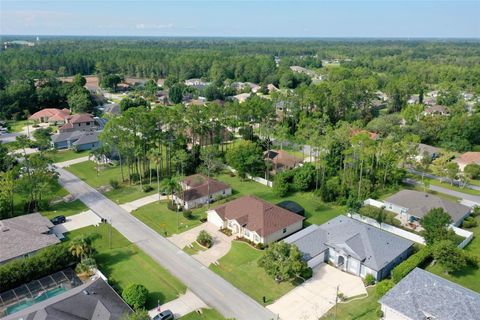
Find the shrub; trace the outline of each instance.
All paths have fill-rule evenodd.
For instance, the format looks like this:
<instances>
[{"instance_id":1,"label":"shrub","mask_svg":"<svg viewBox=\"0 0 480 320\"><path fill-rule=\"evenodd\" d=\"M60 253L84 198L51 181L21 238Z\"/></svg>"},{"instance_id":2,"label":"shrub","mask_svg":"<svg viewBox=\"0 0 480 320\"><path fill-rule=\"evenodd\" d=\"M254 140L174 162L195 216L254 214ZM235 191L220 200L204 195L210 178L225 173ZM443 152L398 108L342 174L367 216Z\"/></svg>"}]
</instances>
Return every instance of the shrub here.
<instances>
[{"instance_id":1,"label":"shrub","mask_svg":"<svg viewBox=\"0 0 480 320\"><path fill-rule=\"evenodd\" d=\"M462 226L464 228L470 228L477 227L478 225L478 223L476 219L472 217L468 217L463 221Z\"/></svg>"},{"instance_id":2,"label":"shrub","mask_svg":"<svg viewBox=\"0 0 480 320\"><path fill-rule=\"evenodd\" d=\"M118 180L111 179L109 182L109 183L112 188L113 189L115 190L119 188L120 186Z\"/></svg>"},{"instance_id":3,"label":"shrub","mask_svg":"<svg viewBox=\"0 0 480 320\"><path fill-rule=\"evenodd\" d=\"M197 242L206 247L209 248L213 245L213 239L211 235L207 232L204 230L202 230L197 237Z\"/></svg>"},{"instance_id":4,"label":"shrub","mask_svg":"<svg viewBox=\"0 0 480 320\"><path fill-rule=\"evenodd\" d=\"M306 191L310 190L315 180L315 169L313 165L307 163L307 164L294 170L293 177L293 187L298 191Z\"/></svg>"},{"instance_id":5,"label":"shrub","mask_svg":"<svg viewBox=\"0 0 480 320\"><path fill-rule=\"evenodd\" d=\"M139 181L140 181L140 175L136 173L131 173L130 176L130 180L135 183Z\"/></svg>"},{"instance_id":6,"label":"shrub","mask_svg":"<svg viewBox=\"0 0 480 320\"><path fill-rule=\"evenodd\" d=\"M144 307L145 304L148 296L148 291L143 285L137 284L130 284L123 290L122 295L123 299L133 308L137 310Z\"/></svg>"},{"instance_id":7,"label":"shrub","mask_svg":"<svg viewBox=\"0 0 480 320\"><path fill-rule=\"evenodd\" d=\"M275 175L273 185L273 189L272 189L275 194L281 197L285 196L289 193L290 189L290 181L289 183L290 178L288 173L284 172L280 172Z\"/></svg>"},{"instance_id":8,"label":"shrub","mask_svg":"<svg viewBox=\"0 0 480 320\"><path fill-rule=\"evenodd\" d=\"M383 311L379 308L376 309L376 314L379 319L382 319L384 315Z\"/></svg>"},{"instance_id":9,"label":"shrub","mask_svg":"<svg viewBox=\"0 0 480 320\"><path fill-rule=\"evenodd\" d=\"M167 204L167 208L172 211L181 211L181 207L177 206L177 204L176 203L172 203L170 200Z\"/></svg>"},{"instance_id":10,"label":"shrub","mask_svg":"<svg viewBox=\"0 0 480 320\"><path fill-rule=\"evenodd\" d=\"M193 218L192 217L192 211L190 210L186 210L182 212L184 213L183 214L184 218L189 219Z\"/></svg>"},{"instance_id":11,"label":"shrub","mask_svg":"<svg viewBox=\"0 0 480 320\"><path fill-rule=\"evenodd\" d=\"M20 258L0 265L0 287L2 291L6 291L20 285L61 270L73 265L79 261L79 258L73 256L66 245L54 245L41 250L34 255L26 258Z\"/></svg>"},{"instance_id":12,"label":"shrub","mask_svg":"<svg viewBox=\"0 0 480 320\"><path fill-rule=\"evenodd\" d=\"M396 284L415 268L423 266L432 256L431 251L429 247L425 246L406 260L401 263L392 270L392 279Z\"/></svg>"},{"instance_id":13,"label":"shrub","mask_svg":"<svg viewBox=\"0 0 480 320\"><path fill-rule=\"evenodd\" d=\"M152 191L153 189L154 188L150 185L144 185L143 188L143 192L147 193L148 192Z\"/></svg>"},{"instance_id":14,"label":"shrub","mask_svg":"<svg viewBox=\"0 0 480 320\"><path fill-rule=\"evenodd\" d=\"M94 259L92 258L85 258L76 266L75 271L78 273L85 273L89 275L91 275L91 272L93 268L96 268L96 263Z\"/></svg>"},{"instance_id":15,"label":"shrub","mask_svg":"<svg viewBox=\"0 0 480 320\"><path fill-rule=\"evenodd\" d=\"M394 287L395 283L393 280L387 279L379 282L376 286L376 293L379 298L385 295L390 289Z\"/></svg>"},{"instance_id":16,"label":"shrub","mask_svg":"<svg viewBox=\"0 0 480 320\"><path fill-rule=\"evenodd\" d=\"M367 274L364 280L365 285L371 285L375 284L376 280L374 276L371 274Z\"/></svg>"}]
</instances>

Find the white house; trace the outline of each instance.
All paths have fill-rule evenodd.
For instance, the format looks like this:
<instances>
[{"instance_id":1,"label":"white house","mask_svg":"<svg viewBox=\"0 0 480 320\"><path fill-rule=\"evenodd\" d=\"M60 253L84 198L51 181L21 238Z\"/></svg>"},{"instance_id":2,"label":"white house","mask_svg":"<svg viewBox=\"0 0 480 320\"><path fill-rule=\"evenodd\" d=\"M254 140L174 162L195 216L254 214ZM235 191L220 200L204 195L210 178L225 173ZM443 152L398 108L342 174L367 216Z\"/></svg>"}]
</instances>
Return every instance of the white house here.
<instances>
[{"instance_id":1,"label":"white house","mask_svg":"<svg viewBox=\"0 0 480 320\"><path fill-rule=\"evenodd\" d=\"M301 229L303 225L303 217L290 211L253 196L244 196L216 208L207 212L209 222L221 229L225 228L231 230L233 235L247 239L255 243L267 244L281 239Z\"/></svg>"},{"instance_id":2,"label":"white house","mask_svg":"<svg viewBox=\"0 0 480 320\"><path fill-rule=\"evenodd\" d=\"M182 192L177 192L173 197L174 201L179 205L186 209L191 209L228 196L231 195L232 191L231 187L224 183L200 174L196 174L187 177L180 182L182 188Z\"/></svg>"},{"instance_id":3,"label":"white house","mask_svg":"<svg viewBox=\"0 0 480 320\"><path fill-rule=\"evenodd\" d=\"M324 262L329 262L338 268L342 270L364 278L369 274L373 275L378 281L389 275L391 270L410 255L413 249L413 242L372 226L345 216L339 216L319 226L313 225L285 239L285 242L296 245L303 254L308 264L312 268Z\"/></svg>"}]
</instances>

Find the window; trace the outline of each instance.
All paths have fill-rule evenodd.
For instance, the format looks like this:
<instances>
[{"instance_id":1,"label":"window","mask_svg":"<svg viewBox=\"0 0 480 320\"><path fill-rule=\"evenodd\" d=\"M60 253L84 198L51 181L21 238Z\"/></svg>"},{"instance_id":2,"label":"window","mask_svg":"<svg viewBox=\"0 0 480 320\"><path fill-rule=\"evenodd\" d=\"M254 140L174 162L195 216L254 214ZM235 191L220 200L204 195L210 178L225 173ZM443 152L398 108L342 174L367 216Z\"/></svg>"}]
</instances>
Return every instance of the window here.
<instances>
[{"instance_id":1,"label":"window","mask_svg":"<svg viewBox=\"0 0 480 320\"><path fill-rule=\"evenodd\" d=\"M250 232L249 231L245 229L244 235L247 237L250 237Z\"/></svg>"},{"instance_id":2,"label":"window","mask_svg":"<svg viewBox=\"0 0 480 320\"><path fill-rule=\"evenodd\" d=\"M90 124L90 122L86 122L86 125L89 126Z\"/></svg>"},{"instance_id":3,"label":"window","mask_svg":"<svg viewBox=\"0 0 480 320\"><path fill-rule=\"evenodd\" d=\"M254 241L256 242L260 242L260 239L258 235L254 235Z\"/></svg>"},{"instance_id":4,"label":"window","mask_svg":"<svg viewBox=\"0 0 480 320\"><path fill-rule=\"evenodd\" d=\"M283 230L283 233L286 233L287 229L285 227Z\"/></svg>"}]
</instances>

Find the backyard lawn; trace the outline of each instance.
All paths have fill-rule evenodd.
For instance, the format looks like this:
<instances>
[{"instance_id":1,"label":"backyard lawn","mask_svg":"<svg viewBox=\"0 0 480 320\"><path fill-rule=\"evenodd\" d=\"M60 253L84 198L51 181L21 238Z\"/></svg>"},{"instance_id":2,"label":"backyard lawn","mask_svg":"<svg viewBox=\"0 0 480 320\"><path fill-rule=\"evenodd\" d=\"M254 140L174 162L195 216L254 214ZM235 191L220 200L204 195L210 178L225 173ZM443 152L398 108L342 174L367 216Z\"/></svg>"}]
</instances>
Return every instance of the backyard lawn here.
<instances>
[{"instance_id":1,"label":"backyard lawn","mask_svg":"<svg viewBox=\"0 0 480 320\"><path fill-rule=\"evenodd\" d=\"M246 243L238 241L233 241L231 249L227 254L219 260L219 266L212 264L209 268L221 276L242 291L263 305L263 295L267 300L268 305L291 290L295 285L289 282L282 282L278 284L271 277L267 275L263 268L258 267L257 262L263 254L263 251L255 249Z\"/></svg>"},{"instance_id":2,"label":"backyard lawn","mask_svg":"<svg viewBox=\"0 0 480 320\"><path fill-rule=\"evenodd\" d=\"M90 151L84 150L86 151L81 151L77 152L73 150L62 150L60 151L48 151L46 154L47 157L51 159L54 163L62 162L82 157L90 155Z\"/></svg>"},{"instance_id":3,"label":"backyard lawn","mask_svg":"<svg viewBox=\"0 0 480 320\"><path fill-rule=\"evenodd\" d=\"M220 313L213 309L202 309L202 314L200 314L194 311L180 318L182 320L225 320L225 319Z\"/></svg>"},{"instance_id":4,"label":"backyard lawn","mask_svg":"<svg viewBox=\"0 0 480 320\"><path fill-rule=\"evenodd\" d=\"M320 320L331 320L335 319L350 320L377 320L380 318L376 312L380 306L378 302L378 297L375 292L375 287L367 288L368 297L361 299L357 300L353 300L347 303L338 303L336 307L332 307Z\"/></svg>"},{"instance_id":5,"label":"backyard lawn","mask_svg":"<svg viewBox=\"0 0 480 320\"><path fill-rule=\"evenodd\" d=\"M121 204L133 201L138 199L155 193L157 188L147 193L142 190L141 185L128 185L128 183L121 183L121 171L120 166L101 166L98 175L97 174L96 164L92 161L88 161L76 164L67 167L66 169L91 186L97 188L110 185L110 181L114 180L120 183L120 188L106 192L105 196L118 204ZM124 175L127 176L126 168L125 170Z\"/></svg>"},{"instance_id":6,"label":"backyard lawn","mask_svg":"<svg viewBox=\"0 0 480 320\"><path fill-rule=\"evenodd\" d=\"M341 206L326 204L323 202L311 192L297 192L282 198L277 196L273 193L272 189L257 182L249 180L242 181L238 176L232 177L228 174L221 174L215 178L228 184L232 187L234 196L238 197L244 195L253 195L275 204L285 200L289 200L294 201L301 205L305 210L306 221L305 225L317 224L321 224L345 212L345 208Z\"/></svg>"},{"instance_id":7,"label":"backyard lawn","mask_svg":"<svg viewBox=\"0 0 480 320\"><path fill-rule=\"evenodd\" d=\"M192 211L192 216L190 219L186 219L181 212L177 212L167 209L167 201L163 201L159 203L157 202L146 205L132 212L133 215L160 234L170 236L170 235L183 232L201 224L200 218L201 219L206 217L205 208L196 209ZM178 230L177 227L177 221L178 223Z\"/></svg>"},{"instance_id":8,"label":"backyard lawn","mask_svg":"<svg viewBox=\"0 0 480 320\"><path fill-rule=\"evenodd\" d=\"M447 275L442 270L439 265L430 265L425 269L431 272L470 289L477 292L480 292L480 268L468 267L464 269L459 272L452 273ZM465 250L474 254L478 257L480 257L480 220L480 216L478 216L475 218L479 224L479 226L473 228L465 229L474 233L474 238L465 248Z\"/></svg>"},{"instance_id":9,"label":"backyard lawn","mask_svg":"<svg viewBox=\"0 0 480 320\"><path fill-rule=\"evenodd\" d=\"M88 210L88 207L79 200L75 200L70 202L61 202L50 206L49 210L42 210L41 213L44 216L50 219L58 215L69 216Z\"/></svg>"},{"instance_id":10,"label":"backyard lawn","mask_svg":"<svg viewBox=\"0 0 480 320\"><path fill-rule=\"evenodd\" d=\"M144 285L149 291L149 295L146 307L149 309L156 307L159 300L161 304L174 299L180 294L184 293L186 288L182 283L168 272L142 251L135 245L131 243L112 227L111 247L110 248L109 225L103 223L98 227L92 226L76 230L66 234L67 242L79 235L92 236L93 240L93 246L96 252L95 259L101 272L105 274L109 280L109 282L119 294L129 283L136 283Z\"/></svg>"}]
</instances>

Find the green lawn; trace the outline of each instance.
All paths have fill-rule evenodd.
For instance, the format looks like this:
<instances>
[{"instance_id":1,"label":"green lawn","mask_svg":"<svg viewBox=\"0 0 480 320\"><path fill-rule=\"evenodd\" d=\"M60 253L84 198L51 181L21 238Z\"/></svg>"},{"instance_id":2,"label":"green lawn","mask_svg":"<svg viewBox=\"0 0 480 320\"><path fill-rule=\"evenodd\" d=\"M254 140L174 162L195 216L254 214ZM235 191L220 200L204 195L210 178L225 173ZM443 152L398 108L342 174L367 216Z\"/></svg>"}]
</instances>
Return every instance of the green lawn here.
<instances>
[{"instance_id":1,"label":"green lawn","mask_svg":"<svg viewBox=\"0 0 480 320\"><path fill-rule=\"evenodd\" d=\"M149 295L146 307L150 309L157 306L159 300L161 304L174 299L180 294L184 293L186 288L182 283L168 272L142 251L135 245L131 243L125 238L119 232L112 228L111 248L110 249L109 225L102 224L98 227L92 226L76 230L67 234L67 242L79 235L92 236L94 239L93 246L96 251L95 258L101 272L107 276L111 285L121 294L122 290L130 283L136 283L144 285L149 291Z\"/></svg>"},{"instance_id":2,"label":"green lawn","mask_svg":"<svg viewBox=\"0 0 480 320\"><path fill-rule=\"evenodd\" d=\"M208 267L258 302L263 304L263 295L267 300L267 304L271 303L293 289L295 285L289 282L282 282L278 284L271 277L267 275L263 268L258 267L257 262L264 252L255 249L246 243L237 241L232 241L232 247L228 253L219 260L219 266L213 264Z\"/></svg>"},{"instance_id":3,"label":"green lawn","mask_svg":"<svg viewBox=\"0 0 480 320\"><path fill-rule=\"evenodd\" d=\"M167 209L167 201L159 202L155 202L144 206L131 213L160 234L163 235L167 234L167 236L174 234L183 232L201 224L200 218L201 219L206 217L205 208L196 209L192 211L192 217L189 219L184 218L182 212L177 212ZM177 228L177 220L178 222L178 231Z\"/></svg>"},{"instance_id":4,"label":"green lawn","mask_svg":"<svg viewBox=\"0 0 480 320\"><path fill-rule=\"evenodd\" d=\"M189 246L184 247L182 250L187 253L187 254L192 255L199 253L199 252L207 250L206 248L200 245L196 242L193 242L191 245L191 247Z\"/></svg>"},{"instance_id":5,"label":"green lawn","mask_svg":"<svg viewBox=\"0 0 480 320\"><path fill-rule=\"evenodd\" d=\"M480 186L480 180L470 180L470 184L478 186Z\"/></svg>"},{"instance_id":6,"label":"green lawn","mask_svg":"<svg viewBox=\"0 0 480 320\"><path fill-rule=\"evenodd\" d=\"M25 120L13 121L15 120L9 120L11 121L7 121L7 125L10 129L10 132L21 132L23 129L27 124L28 123L33 124L33 121Z\"/></svg>"},{"instance_id":7,"label":"green lawn","mask_svg":"<svg viewBox=\"0 0 480 320\"><path fill-rule=\"evenodd\" d=\"M48 151L46 154L47 157L51 159L54 163L62 162L86 156L87 156L91 153L88 150L76 152L73 150L62 150L60 151Z\"/></svg>"},{"instance_id":8,"label":"green lawn","mask_svg":"<svg viewBox=\"0 0 480 320\"><path fill-rule=\"evenodd\" d=\"M50 219L58 215L69 216L88 210L88 207L79 200L75 200L70 202L61 202L57 204L53 205L47 210L42 210L41 213L44 216Z\"/></svg>"},{"instance_id":9,"label":"green lawn","mask_svg":"<svg viewBox=\"0 0 480 320\"><path fill-rule=\"evenodd\" d=\"M225 320L225 318L217 311L213 309L202 309L202 314L200 314L195 311L188 314L180 318L180 319L185 320Z\"/></svg>"},{"instance_id":10,"label":"green lawn","mask_svg":"<svg viewBox=\"0 0 480 320\"><path fill-rule=\"evenodd\" d=\"M270 188L254 181L248 180L244 181L237 176L232 177L228 174L222 174L215 178L228 184L232 187L234 196L253 195L275 204L282 201L287 200L295 201L305 209L306 225L315 224L321 224L345 212L345 207L328 204L323 202L311 192L297 192L283 198L276 196Z\"/></svg>"},{"instance_id":11,"label":"green lawn","mask_svg":"<svg viewBox=\"0 0 480 320\"><path fill-rule=\"evenodd\" d=\"M96 166L93 161L87 161L81 163L75 164L68 167L66 169L91 186L95 188L109 185L111 180L115 180L121 182L121 171L120 166L101 166L97 176ZM140 185L129 185L126 183L120 183L120 188L104 193L108 198L117 203L121 204L135 200L155 193L156 190L146 193L142 189ZM126 168L124 172L125 176L127 175Z\"/></svg>"},{"instance_id":12,"label":"green lawn","mask_svg":"<svg viewBox=\"0 0 480 320\"><path fill-rule=\"evenodd\" d=\"M340 303L330 309L321 319L324 320L331 320L335 319L348 320L378 320L380 317L375 313L380 306L378 302L378 297L375 293L375 287L367 288L368 297L361 299L357 300L353 300L347 303Z\"/></svg>"},{"instance_id":13,"label":"green lawn","mask_svg":"<svg viewBox=\"0 0 480 320\"><path fill-rule=\"evenodd\" d=\"M436 274L461 285L477 292L480 292L480 268L468 267L463 270L448 275L443 272L439 265L430 265L425 269L431 272ZM465 229L474 233L474 238L465 248L466 251L468 251L480 258L480 216L475 218L479 224L479 226L473 228Z\"/></svg>"}]
</instances>

